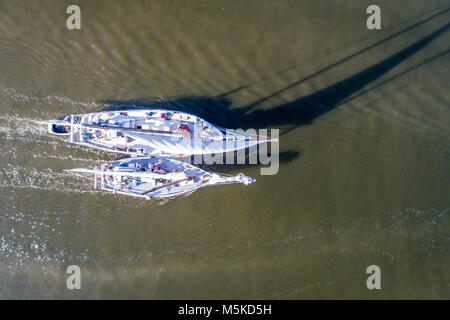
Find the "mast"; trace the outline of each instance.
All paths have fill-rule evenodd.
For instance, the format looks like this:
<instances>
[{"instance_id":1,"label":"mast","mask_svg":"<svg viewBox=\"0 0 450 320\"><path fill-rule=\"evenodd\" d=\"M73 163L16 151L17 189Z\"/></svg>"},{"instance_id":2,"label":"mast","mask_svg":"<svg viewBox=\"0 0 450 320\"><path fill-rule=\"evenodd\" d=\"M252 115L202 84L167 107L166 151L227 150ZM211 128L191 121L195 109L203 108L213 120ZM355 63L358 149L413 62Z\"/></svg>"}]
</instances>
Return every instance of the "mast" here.
<instances>
[{"instance_id":1,"label":"mast","mask_svg":"<svg viewBox=\"0 0 450 320\"><path fill-rule=\"evenodd\" d=\"M90 124L81 124L80 126L91 128L95 128L105 130L115 130L120 131L127 132L131 134L135 133L138 134L152 134L166 136L174 136L183 138L184 137L196 138L205 139L217 140L230 141L241 141L234 138L236 137L221 136L217 137L211 136L212 137L192 136L186 136L183 132L171 131L158 130L146 129L140 129L120 127L102 125ZM258 140L266 140L268 141L266 137L262 137L262 138ZM253 137L244 135L245 139Z\"/></svg>"},{"instance_id":2,"label":"mast","mask_svg":"<svg viewBox=\"0 0 450 320\"><path fill-rule=\"evenodd\" d=\"M160 130L144 129L139 129L120 127L109 126L90 124L83 124L82 126L93 128L96 128L106 130L115 130L128 132L133 133L147 133L165 135L171 135L184 136L183 133L179 132L167 131Z\"/></svg>"}]
</instances>

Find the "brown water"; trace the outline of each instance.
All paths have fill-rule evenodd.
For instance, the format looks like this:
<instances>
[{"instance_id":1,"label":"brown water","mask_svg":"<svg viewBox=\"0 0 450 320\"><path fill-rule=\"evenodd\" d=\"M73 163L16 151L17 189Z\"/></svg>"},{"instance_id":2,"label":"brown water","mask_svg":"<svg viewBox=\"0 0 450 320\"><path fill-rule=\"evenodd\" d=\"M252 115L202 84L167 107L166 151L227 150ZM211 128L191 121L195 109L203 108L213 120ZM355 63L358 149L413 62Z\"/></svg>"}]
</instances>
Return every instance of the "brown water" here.
<instances>
[{"instance_id":1,"label":"brown water","mask_svg":"<svg viewBox=\"0 0 450 320\"><path fill-rule=\"evenodd\" d=\"M341 298L450 298L448 270L449 262L450 118L449 35L450 1L376 1L382 12L382 30L367 30L365 8L374 1L77 1L82 13L82 30L68 31L65 10L73 1L1 1L0 5L0 256L0 298L247 298L282 299ZM37 122L67 114L100 111L119 105L167 106L190 111L224 127L280 128L280 171L275 176L260 176L260 166L218 166L216 170L232 174L242 171L258 180L250 186L232 185L202 189L189 196L163 202L138 200L94 190L92 182L68 175L63 168L88 167L111 156L106 153L66 144L63 139L49 135ZM67 290L65 269L72 264L81 266L82 290ZM373 264L381 266L381 290L366 289L366 267Z\"/></svg>"}]
</instances>

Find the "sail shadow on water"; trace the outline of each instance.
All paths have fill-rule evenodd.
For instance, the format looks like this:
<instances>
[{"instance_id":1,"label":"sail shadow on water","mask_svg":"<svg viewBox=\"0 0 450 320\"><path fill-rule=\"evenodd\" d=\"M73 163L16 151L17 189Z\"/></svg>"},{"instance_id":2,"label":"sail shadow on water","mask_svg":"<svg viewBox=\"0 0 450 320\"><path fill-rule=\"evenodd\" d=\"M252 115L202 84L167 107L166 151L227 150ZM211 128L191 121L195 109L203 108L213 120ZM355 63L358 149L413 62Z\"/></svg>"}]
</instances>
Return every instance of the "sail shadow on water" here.
<instances>
[{"instance_id":1,"label":"sail shadow on water","mask_svg":"<svg viewBox=\"0 0 450 320\"><path fill-rule=\"evenodd\" d=\"M242 107L232 108L232 101L226 97L219 95L215 97L199 96L190 96L174 97L166 99L156 98L142 98L131 100L112 100L102 101L107 105L106 110L117 110L127 108L139 109L166 108L195 114L221 126L246 129L251 128L263 128L289 126L293 128L303 125L310 124L319 117L335 109L344 101L381 77L425 47L448 30L450 24L446 25L391 56L347 78L325 88L290 102L275 106L266 110L252 110L256 105L272 97L292 88L297 84L305 80L304 78L293 83L278 91L260 99L256 102ZM360 54L367 50L359 50Z\"/></svg>"}]
</instances>

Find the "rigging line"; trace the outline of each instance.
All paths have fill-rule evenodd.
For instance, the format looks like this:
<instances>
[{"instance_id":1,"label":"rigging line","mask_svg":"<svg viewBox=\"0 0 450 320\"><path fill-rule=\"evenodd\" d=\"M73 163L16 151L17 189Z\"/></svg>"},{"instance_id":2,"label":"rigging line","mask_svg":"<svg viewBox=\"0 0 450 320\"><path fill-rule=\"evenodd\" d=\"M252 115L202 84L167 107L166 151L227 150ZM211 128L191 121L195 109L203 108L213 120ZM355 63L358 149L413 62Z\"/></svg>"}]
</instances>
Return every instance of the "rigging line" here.
<instances>
[{"instance_id":1,"label":"rigging line","mask_svg":"<svg viewBox=\"0 0 450 320\"><path fill-rule=\"evenodd\" d=\"M75 175L73 176L81 177L81 178L90 180L95 181L95 179L87 177L83 175L76 173L75 173L72 171L67 171L70 172L70 175Z\"/></svg>"}]
</instances>

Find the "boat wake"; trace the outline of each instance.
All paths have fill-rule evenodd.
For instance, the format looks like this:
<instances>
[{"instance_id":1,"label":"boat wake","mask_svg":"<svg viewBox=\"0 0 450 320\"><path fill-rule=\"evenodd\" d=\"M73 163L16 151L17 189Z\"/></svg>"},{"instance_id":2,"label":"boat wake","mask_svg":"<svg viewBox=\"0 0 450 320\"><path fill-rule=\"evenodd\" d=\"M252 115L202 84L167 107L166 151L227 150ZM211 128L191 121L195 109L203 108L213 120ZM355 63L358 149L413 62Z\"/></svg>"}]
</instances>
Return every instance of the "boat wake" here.
<instances>
[{"instance_id":1,"label":"boat wake","mask_svg":"<svg viewBox=\"0 0 450 320\"><path fill-rule=\"evenodd\" d=\"M43 190L61 193L99 193L99 191L91 190L92 186L86 181L83 183L75 179L71 174L64 172L60 172L50 169L46 169L40 170L36 168L7 164L5 168L0 168L0 189L32 189Z\"/></svg>"}]
</instances>

